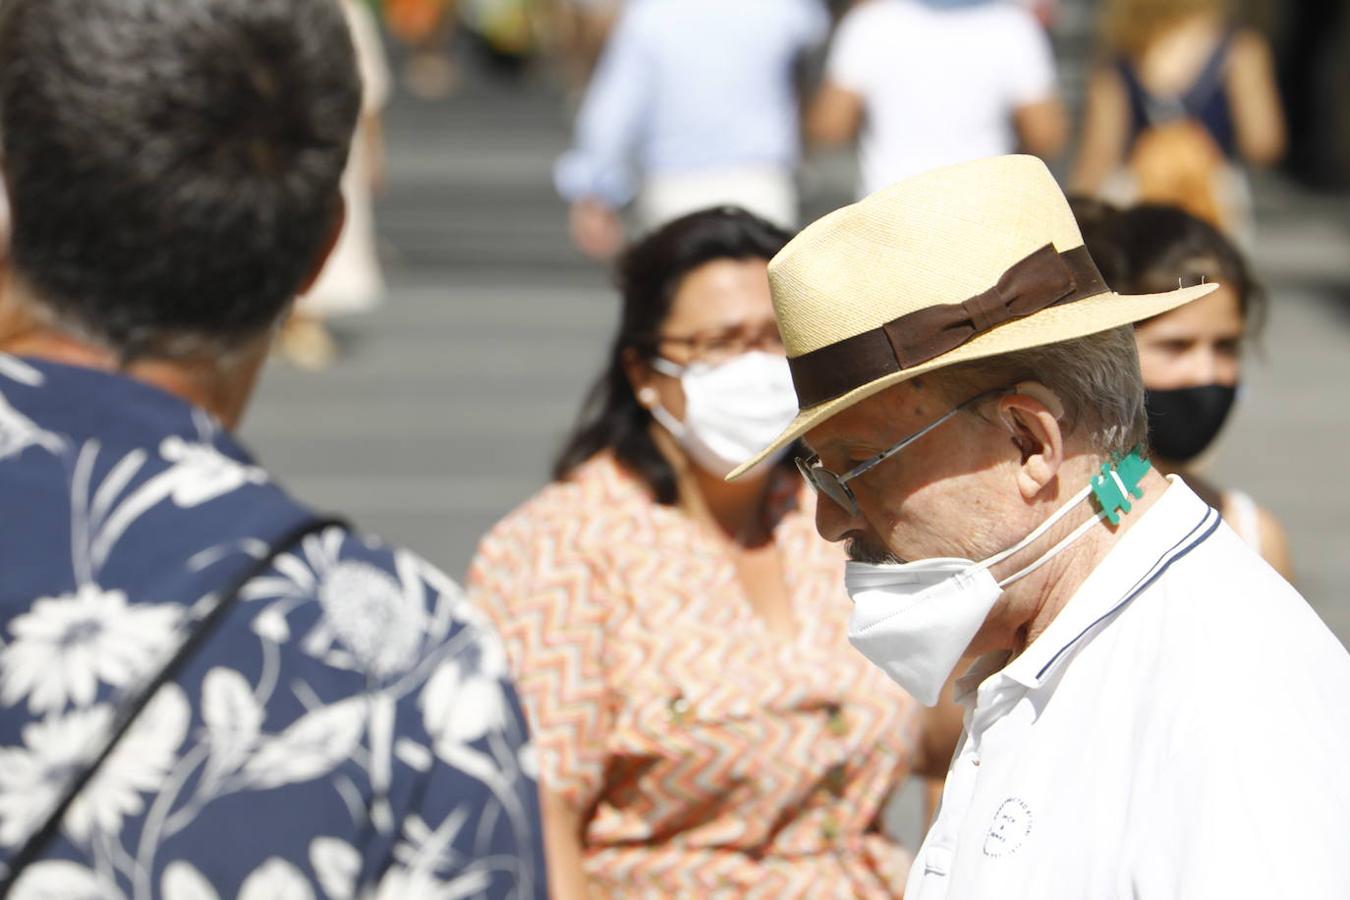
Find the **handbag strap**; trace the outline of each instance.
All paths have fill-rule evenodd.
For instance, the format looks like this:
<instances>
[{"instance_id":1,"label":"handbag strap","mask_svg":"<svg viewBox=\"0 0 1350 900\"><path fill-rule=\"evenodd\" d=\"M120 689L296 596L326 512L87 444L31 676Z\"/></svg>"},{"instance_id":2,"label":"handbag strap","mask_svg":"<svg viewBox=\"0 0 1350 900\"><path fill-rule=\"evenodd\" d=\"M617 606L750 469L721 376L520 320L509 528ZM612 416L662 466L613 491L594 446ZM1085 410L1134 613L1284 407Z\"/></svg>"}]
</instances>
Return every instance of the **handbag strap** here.
<instances>
[{"instance_id":1,"label":"handbag strap","mask_svg":"<svg viewBox=\"0 0 1350 900\"><path fill-rule=\"evenodd\" d=\"M135 697L118 709L110 733L101 750L68 784L47 817L3 867L0 883L0 900L8 895L20 875L56 836L67 812L77 797L115 750L160 688L176 679L187 662L223 622L246 585L269 568L275 559L298 545L307 537L330 527L346 527L346 521L336 518L325 517L308 519L285 533L269 546L268 552L231 583L220 599L200 620L198 625L182 642L172 657Z\"/></svg>"}]
</instances>

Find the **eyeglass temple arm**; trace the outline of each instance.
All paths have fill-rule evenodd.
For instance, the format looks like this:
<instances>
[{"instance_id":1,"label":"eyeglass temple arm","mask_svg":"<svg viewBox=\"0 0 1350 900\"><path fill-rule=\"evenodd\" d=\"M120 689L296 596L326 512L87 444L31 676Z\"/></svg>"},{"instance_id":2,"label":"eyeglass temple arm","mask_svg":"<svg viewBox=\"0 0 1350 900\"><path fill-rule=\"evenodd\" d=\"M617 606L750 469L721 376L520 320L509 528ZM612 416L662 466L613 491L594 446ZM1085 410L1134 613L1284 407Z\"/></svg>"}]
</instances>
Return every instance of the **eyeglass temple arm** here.
<instances>
[{"instance_id":1,"label":"eyeglass temple arm","mask_svg":"<svg viewBox=\"0 0 1350 900\"><path fill-rule=\"evenodd\" d=\"M860 476L890 458L968 407L983 400L1010 392L1010 388L1002 388L980 393L958 405L914 434L904 439L899 443L841 475L837 479L841 485Z\"/></svg>"}]
</instances>

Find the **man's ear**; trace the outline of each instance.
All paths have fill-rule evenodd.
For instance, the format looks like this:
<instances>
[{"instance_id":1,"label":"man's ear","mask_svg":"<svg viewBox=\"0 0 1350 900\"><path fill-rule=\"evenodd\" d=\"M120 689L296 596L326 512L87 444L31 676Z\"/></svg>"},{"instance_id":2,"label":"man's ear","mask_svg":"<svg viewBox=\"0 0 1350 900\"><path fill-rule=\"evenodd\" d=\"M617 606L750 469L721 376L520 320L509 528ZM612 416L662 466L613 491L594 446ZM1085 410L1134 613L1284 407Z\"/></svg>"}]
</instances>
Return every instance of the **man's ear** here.
<instances>
[{"instance_id":1,"label":"man's ear","mask_svg":"<svg viewBox=\"0 0 1350 900\"><path fill-rule=\"evenodd\" d=\"M318 280L329 259L335 250L345 226L347 215L346 199L339 195L337 207L329 231L313 264L311 271L302 283L297 295L302 296L310 291Z\"/></svg>"},{"instance_id":2,"label":"man's ear","mask_svg":"<svg viewBox=\"0 0 1350 900\"><path fill-rule=\"evenodd\" d=\"M1015 477L1019 491L1026 500L1032 500L1053 483L1064 461L1064 436L1061 426L1063 415L1063 405L1056 396L1042 385L1029 382L1016 385L1016 391L1000 399L998 410L1000 418L1011 433L1013 442L1020 452L1021 461Z\"/></svg>"}]
</instances>

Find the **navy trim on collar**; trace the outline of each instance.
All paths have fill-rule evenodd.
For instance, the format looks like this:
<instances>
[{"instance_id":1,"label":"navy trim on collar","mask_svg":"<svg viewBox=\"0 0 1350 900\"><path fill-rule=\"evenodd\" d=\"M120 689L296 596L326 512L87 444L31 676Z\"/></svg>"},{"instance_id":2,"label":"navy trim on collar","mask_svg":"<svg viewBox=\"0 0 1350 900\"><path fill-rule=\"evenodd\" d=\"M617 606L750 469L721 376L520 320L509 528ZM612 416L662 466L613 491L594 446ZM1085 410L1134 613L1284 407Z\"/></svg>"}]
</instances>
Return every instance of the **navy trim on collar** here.
<instances>
[{"instance_id":1,"label":"navy trim on collar","mask_svg":"<svg viewBox=\"0 0 1350 900\"><path fill-rule=\"evenodd\" d=\"M1184 537L1165 552L1121 599L1056 652L1036 674L1036 681L1041 681L1052 667L1063 658L1064 654L1090 632L1118 612L1161 577L1174 563L1186 556L1208 539L1217 529L1221 521L1220 513L1206 506L1205 516Z\"/></svg>"}]
</instances>

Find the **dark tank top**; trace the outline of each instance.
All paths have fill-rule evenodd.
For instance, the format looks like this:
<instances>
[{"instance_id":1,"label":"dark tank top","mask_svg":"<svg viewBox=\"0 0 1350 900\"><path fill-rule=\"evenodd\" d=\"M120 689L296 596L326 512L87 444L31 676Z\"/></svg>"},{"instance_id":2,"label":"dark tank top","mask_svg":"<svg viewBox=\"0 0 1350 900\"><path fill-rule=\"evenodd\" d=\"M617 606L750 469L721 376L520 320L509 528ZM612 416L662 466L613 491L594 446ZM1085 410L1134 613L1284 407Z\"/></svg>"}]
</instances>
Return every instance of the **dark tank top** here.
<instances>
[{"instance_id":1,"label":"dark tank top","mask_svg":"<svg viewBox=\"0 0 1350 900\"><path fill-rule=\"evenodd\" d=\"M1225 78L1225 66L1233 43L1235 31L1230 28L1223 35L1199 75L1185 91L1175 95L1155 95L1145 88L1133 63L1124 57L1117 60L1117 69L1126 87L1129 102L1131 122L1127 148L1127 155L1143 131L1151 127L1182 119L1190 119L1203 126L1223 153L1231 159L1237 159L1236 135Z\"/></svg>"}]
</instances>

